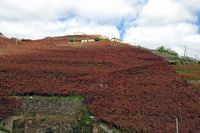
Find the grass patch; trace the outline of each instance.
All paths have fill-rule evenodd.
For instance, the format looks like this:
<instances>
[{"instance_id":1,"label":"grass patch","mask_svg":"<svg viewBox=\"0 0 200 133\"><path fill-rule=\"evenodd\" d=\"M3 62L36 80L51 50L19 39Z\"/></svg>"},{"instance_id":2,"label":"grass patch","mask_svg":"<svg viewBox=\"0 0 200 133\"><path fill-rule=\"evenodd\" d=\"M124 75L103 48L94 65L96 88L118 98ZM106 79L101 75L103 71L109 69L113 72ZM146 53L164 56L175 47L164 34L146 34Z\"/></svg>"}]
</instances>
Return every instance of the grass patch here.
<instances>
[{"instance_id":1,"label":"grass patch","mask_svg":"<svg viewBox=\"0 0 200 133\"><path fill-rule=\"evenodd\" d=\"M121 133L123 131L121 129L113 125L109 125L108 123L102 122L100 124L101 127L105 127L107 129L111 130L115 133ZM101 129L100 132L105 132L105 131Z\"/></svg>"},{"instance_id":2,"label":"grass patch","mask_svg":"<svg viewBox=\"0 0 200 133\"><path fill-rule=\"evenodd\" d=\"M79 45L81 43L79 42L69 42L66 44L73 45Z\"/></svg>"},{"instance_id":3,"label":"grass patch","mask_svg":"<svg viewBox=\"0 0 200 133\"><path fill-rule=\"evenodd\" d=\"M3 128L5 127L0 127L0 131L6 132L7 133L11 133L11 131L8 131L10 130Z\"/></svg>"},{"instance_id":4,"label":"grass patch","mask_svg":"<svg viewBox=\"0 0 200 133\"><path fill-rule=\"evenodd\" d=\"M44 96L35 95L31 96L20 96L21 98L34 99L59 99L74 100L83 100L83 97L79 95L75 95L63 96Z\"/></svg>"},{"instance_id":5,"label":"grass patch","mask_svg":"<svg viewBox=\"0 0 200 133\"><path fill-rule=\"evenodd\" d=\"M180 73L189 73L193 72L196 73L200 73L200 70L187 69L181 69L183 70L178 70L175 72Z\"/></svg>"},{"instance_id":6,"label":"grass patch","mask_svg":"<svg viewBox=\"0 0 200 133\"><path fill-rule=\"evenodd\" d=\"M200 81L200 78L186 78L184 79L189 80Z\"/></svg>"},{"instance_id":7,"label":"grass patch","mask_svg":"<svg viewBox=\"0 0 200 133\"><path fill-rule=\"evenodd\" d=\"M192 80L195 81L200 81L200 77L197 78L189 77L179 74L181 77L188 81Z\"/></svg>"},{"instance_id":8,"label":"grass patch","mask_svg":"<svg viewBox=\"0 0 200 133\"><path fill-rule=\"evenodd\" d=\"M83 115L80 121L79 120L80 124L85 125L92 125L93 121L92 117L90 116L92 116L90 112L88 111L86 106L84 106L83 111Z\"/></svg>"},{"instance_id":9,"label":"grass patch","mask_svg":"<svg viewBox=\"0 0 200 133\"><path fill-rule=\"evenodd\" d=\"M174 63L176 65L191 64L198 64L199 61L193 58L180 56L175 51L168 48L166 48L162 46L156 49L157 50L152 50L152 52L159 55L163 57L172 63Z\"/></svg>"}]
</instances>

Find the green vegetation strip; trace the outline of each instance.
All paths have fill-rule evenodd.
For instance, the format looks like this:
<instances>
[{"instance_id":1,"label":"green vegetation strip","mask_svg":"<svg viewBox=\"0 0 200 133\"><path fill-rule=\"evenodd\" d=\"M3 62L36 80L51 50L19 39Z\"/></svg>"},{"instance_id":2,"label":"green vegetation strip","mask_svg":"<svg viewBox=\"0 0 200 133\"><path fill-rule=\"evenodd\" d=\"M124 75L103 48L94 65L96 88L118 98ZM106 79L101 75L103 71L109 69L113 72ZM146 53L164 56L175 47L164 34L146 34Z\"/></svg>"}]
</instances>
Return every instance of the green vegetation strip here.
<instances>
[{"instance_id":1,"label":"green vegetation strip","mask_svg":"<svg viewBox=\"0 0 200 133\"><path fill-rule=\"evenodd\" d=\"M83 97L79 95L75 95L63 96L44 96L34 95L32 96L21 96L19 97L24 98L31 99L29 98L36 99L59 99L74 100L83 100Z\"/></svg>"},{"instance_id":2,"label":"green vegetation strip","mask_svg":"<svg viewBox=\"0 0 200 133\"><path fill-rule=\"evenodd\" d=\"M166 48L162 46L156 49L157 50L152 50L152 52L159 55L163 57L172 63L173 63L177 65L190 64L198 64L199 62L199 61L193 58L181 56L177 55L179 54L175 52L175 51L168 48Z\"/></svg>"},{"instance_id":3,"label":"green vegetation strip","mask_svg":"<svg viewBox=\"0 0 200 133\"><path fill-rule=\"evenodd\" d=\"M180 73L200 73L200 70L187 69L181 69L183 70L178 70L175 72Z\"/></svg>"},{"instance_id":4,"label":"green vegetation strip","mask_svg":"<svg viewBox=\"0 0 200 133\"><path fill-rule=\"evenodd\" d=\"M184 79L189 80L200 81L200 78L186 78Z\"/></svg>"},{"instance_id":5,"label":"green vegetation strip","mask_svg":"<svg viewBox=\"0 0 200 133\"><path fill-rule=\"evenodd\" d=\"M9 130L4 128L5 127L0 127L0 131L8 133L11 133Z\"/></svg>"},{"instance_id":6,"label":"green vegetation strip","mask_svg":"<svg viewBox=\"0 0 200 133\"><path fill-rule=\"evenodd\" d=\"M93 120L91 116L92 116L87 109L86 106L84 106L83 111L83 115L81 120L80 123L84 125L91 125L93 122Z\"/></svg>"},{"instance_id":7,"label":"green vegetation strip","mask_svg":"<svg viewBox=\"0 0 200 133\"><path fill-rule=\"evenodd\" d=\"M121 133L123 131L121 129L113 125L111 126L107 123L101 122L100 125L102 128L109 130L111 129L114 133ZM101 131L101 129L100 128L100 133L103 132L105 131Z\"/></svg>"}]
</instances>

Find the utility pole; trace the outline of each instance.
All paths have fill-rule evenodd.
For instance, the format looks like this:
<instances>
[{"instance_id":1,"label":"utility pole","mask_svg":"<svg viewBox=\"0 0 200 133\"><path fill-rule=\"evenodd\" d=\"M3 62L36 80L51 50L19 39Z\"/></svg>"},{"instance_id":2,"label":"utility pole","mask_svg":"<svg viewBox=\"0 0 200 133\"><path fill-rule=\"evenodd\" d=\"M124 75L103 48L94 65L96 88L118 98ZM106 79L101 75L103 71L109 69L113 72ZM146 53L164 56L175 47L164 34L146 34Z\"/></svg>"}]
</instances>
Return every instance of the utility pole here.
<instances>
[{"instance_id":1,"label":"utility pole","mask_svg":"<svg viewBox=\"0 0 200 133\"><path fill-rule=\"evenodd\" d=\"M18 35L17 33L15 40L16 38L15 42L16 40L16 46L17 44L18 39Z\"/></svg>"},{"instance_id":2,"label":"utility pole","mask_svg":"<svg viewBox=\"0 0 200 133\"><path fill-rule=\"evenodd\" d=\"M184 53L184 57L188 56L187 55L187 48L185 44Z\"/></svg>"}]
</instances>

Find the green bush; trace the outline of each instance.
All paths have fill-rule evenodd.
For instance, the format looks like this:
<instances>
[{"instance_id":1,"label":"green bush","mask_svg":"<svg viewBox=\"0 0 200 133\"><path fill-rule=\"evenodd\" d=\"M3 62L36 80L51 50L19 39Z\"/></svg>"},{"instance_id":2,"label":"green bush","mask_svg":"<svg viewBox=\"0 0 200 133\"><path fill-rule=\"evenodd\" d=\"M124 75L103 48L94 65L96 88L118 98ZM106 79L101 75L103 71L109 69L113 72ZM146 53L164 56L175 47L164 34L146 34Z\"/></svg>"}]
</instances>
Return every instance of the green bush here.
<instances>
[{"instance_id":1,"label":"green bush","mask_svg":"<svg viewBox=\"0 0 200 133\"><path fill-rule=\"evenodd\" d=\"M175 51L168 48L163 47L165 46L160 46L160 47L156 49L156 51L161 52L168 53L175 56L178 56L178 52L177 54Z\"/></svg>"},{"instance_id":2,"label":"green bush","mask_svg":"<svg viewBox=\"0 0 200 133\"><path fill-rule=\"evenodd\" d=\"M96 38L93 40L97 41L101 41L101 38Z\"/></svg>"}]
</instances>

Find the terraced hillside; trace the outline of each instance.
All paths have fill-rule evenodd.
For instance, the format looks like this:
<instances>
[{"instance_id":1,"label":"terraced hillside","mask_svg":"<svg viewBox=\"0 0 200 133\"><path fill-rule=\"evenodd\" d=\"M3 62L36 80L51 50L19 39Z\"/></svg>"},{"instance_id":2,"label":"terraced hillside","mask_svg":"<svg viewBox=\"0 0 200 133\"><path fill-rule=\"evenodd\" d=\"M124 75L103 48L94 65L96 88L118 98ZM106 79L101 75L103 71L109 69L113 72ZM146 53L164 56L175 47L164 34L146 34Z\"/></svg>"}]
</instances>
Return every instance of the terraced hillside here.
<instances>
[{"instance_id":1,"label":"terraced hillside","mask_svg":"<svg viewBox=\"0 0 200 133\"><path fill-rule=\"evenodd\" d=\"M166 61L161 57L145 50L136 48L123 43L106 40L92 38L98 41L81 43L79 36L73 36L73 41L68 40L72 37L65 36L58 38L49 38L34 41L30 40L20 41L17 43L10 43L5 46L0 46L1 50L0 63L0 93L4 99L0 106L0 115L2 119L15 109L19 105L17 101L13 102L9 102L9 95L13 95L18 96L23 95L59 95L63 96L70 95L82 95L85 103L88 109L97 119L119 128L124 132L150 132L154 133L159 132L176 132L176 126L175 117L179 120L179 132L187 132L196 133L200 132L200 109L199 92L189 87L185 80L176 74L175 69ZM87 36L86 39L93 37Z\"/></svg>"},{"instance_id":2,"label":"terraced hillside","mask_svg":"<svg viewBox=\"0 0 200 133\"><path fill-rule=\"evenodd\" d=\"M195 89L196 87L197 91L200 91L200 65L198 64L194 64L192 65L180 65L176 66L177 73L181 76L186 80L187 80L189 84L193 85Z\"/></svg>"}]
</instances>

